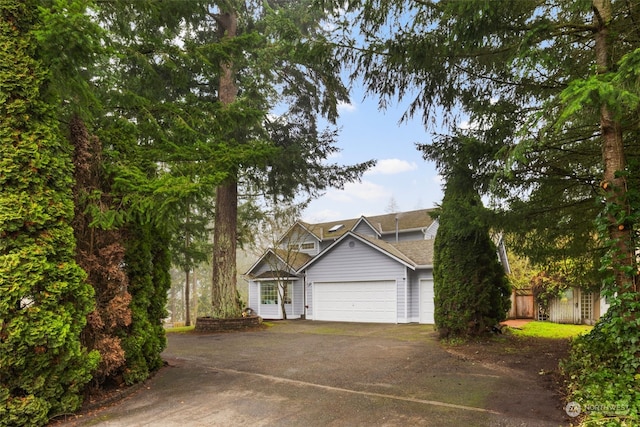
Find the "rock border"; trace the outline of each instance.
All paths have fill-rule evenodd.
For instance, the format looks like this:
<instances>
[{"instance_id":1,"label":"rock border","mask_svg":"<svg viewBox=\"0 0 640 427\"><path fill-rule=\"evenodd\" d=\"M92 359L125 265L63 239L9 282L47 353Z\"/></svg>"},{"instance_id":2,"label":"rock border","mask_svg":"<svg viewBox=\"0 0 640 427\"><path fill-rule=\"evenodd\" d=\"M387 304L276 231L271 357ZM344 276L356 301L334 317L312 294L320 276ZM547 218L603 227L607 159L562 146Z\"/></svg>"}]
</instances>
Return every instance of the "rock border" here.
<instances>
[{"instance_id":1,"label":"rock border","mask_svg":"<svg viewBox=\"0 0 640 427\"><path fill-rule=\"evenodd\" d=\"M238 318L224 319L208 317L199 317L196 319L195 332L221 332L239 330L256 327L262 323L262 318L258 316L247 316Z\"/></svg>"}]
</instances>

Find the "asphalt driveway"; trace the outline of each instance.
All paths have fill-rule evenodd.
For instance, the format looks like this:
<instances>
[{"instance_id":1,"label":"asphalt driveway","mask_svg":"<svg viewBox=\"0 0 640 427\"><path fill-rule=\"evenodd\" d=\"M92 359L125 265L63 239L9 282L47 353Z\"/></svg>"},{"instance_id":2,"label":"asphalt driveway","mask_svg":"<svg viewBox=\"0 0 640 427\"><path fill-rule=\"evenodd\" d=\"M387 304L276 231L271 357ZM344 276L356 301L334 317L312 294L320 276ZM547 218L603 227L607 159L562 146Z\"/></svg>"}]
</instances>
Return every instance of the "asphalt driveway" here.
<instances>
[{"instance_id":1,"label":"asphalt driveway","mask_svg":"<svg viewBox=\"0 0 640 427\"><path fill-rule=\"evenodd\" d=\"M477 364L446 352L437 342L432 327L427 325L384 325L301 321L280 321L265 330L222 334L168 334L168 347L162 355L169 364L136 392L113 406L65 423L76 426L321 426L552 426L566 425L557 397L540 385L536 378L528 378L505 369Z\"/></svg>"}]
</instances>

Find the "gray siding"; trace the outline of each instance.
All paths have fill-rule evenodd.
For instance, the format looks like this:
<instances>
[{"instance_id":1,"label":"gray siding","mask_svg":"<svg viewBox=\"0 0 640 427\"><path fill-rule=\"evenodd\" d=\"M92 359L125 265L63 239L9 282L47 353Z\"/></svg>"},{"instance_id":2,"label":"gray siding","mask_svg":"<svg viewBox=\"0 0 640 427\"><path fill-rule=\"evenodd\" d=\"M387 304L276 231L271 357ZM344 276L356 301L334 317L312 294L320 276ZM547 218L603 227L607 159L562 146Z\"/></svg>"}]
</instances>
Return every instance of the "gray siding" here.
<instances>
[{"instance_id":1,"label":"gray siding","mask_svg":"<svg viewBox=\"0 0 640 427\"><path fill-rule=\"evenodd\" d=\"M302 229L298 229L293 231L292 232L287 239L286 237L280 244L280 248L287 250L290 244L298 246L307 243L314 243L314 249L310 249L306 250L301 248L295 249L310 255L315 255L319 253L319 243L317 239L312 235L306 232L303 232Z\"/></svg>"},{"instance_id":2,"label":"gray siding","mask_svg":"<svg viewBox=\"0 0 640 427\"><path fill-rule=\"evenodd\" d=\"M279 314L279 305L275 304L272 304L268 305L260 305L259 314L262 318L267 319L279 319L281 318Z\"/></svg>"},{"instance_id":3,"label":"gray siding","mask_svg":"<svg viewBox=\"0 0 640 427\"><path fill-rule=\"evenodd\" d=\"M307 269L307 283L320 282L338 282L380 280L394 280L397 284L397 321L405 321L405 291L404 280L406 267L399 262L394 260L365 244L353 238L347 238ZM307 315L313 319L313 300L311 287L307 287ZM352 241L354 246L349 246Z\"/></svg>"},{"instance_id":4,"label":"gray siding","mask_svg":"<svg viewBox=\"0 0 640 427\"><path fill-rule=\"evenodd\" d=\"M291 313L296 318L301 316L304 312L304 285L303 280L296 280L293 285L293 305Z\"/></svg>"},{"instance_id":5,"label":"gray siding","mask_svg":"<svg viewBox=\"0 0 640 427\"><path fill-rule=\"evenodd\" d=\"M373 230L371 228L366 222L362 221L358 225L353 231L356 233L368 236L376 237L377 233Z\"/></svg>"},{"instance_id":6,"label":"gray siding","mask_svg":"<svg viewBox=\"0 0 640 427\"><path fill-rule=\"evenodd\" d=\"M404 266L388 256L353 238L347 238L316 262L310 266L307 272L307 279L308 283L319 281L320 282L384 280L393 280L404 277ZM350 247L350 242L353 242L353 247Z\"/></svg>"},{"instance_id":7,"label":"gray siding","mask_svg":"<svg viewBox=\"0 0 640 427\"><path fill-rule=\"evenodd\" d=\"M413 322L419 322L420 316L419 309L420 285L420 281L424 279L433 279L433 273L431 269L428 270L423 269L409 272L409 283L408 316L408 321Z\"/></svg>"},{"instance_id":8,"label":"gray siding","mask_svg":"<svg viewBox=\"0 0 640 427\"><path fill-rule=\"evenodd\" d=\"M281 319L280 310L280 304L260 304L260 282L255 282L251 281L249 285L250 292L249 299L251 303L250 307L257 311L260 316L266 319ZM303 280L297 280L293 282L293 287L292 304L285 304L285 309L287 314L287 318L292 319L299 318L304 312L304 295Z\"/></svg>"},{"instance_id":9,"label":"gray siding","mask_svg":"<svg viewBox=\"0 0 640 427\"><path fill-rule=\"evenodd\" d=\"M397 315L397 322L406 322L406 306L407 308L406 300L406 296L408 292L408 286L406 286L406 281L404 277L401 277L396 280L397 288L397 307L396 311Z\"/></svg>"},{"instance_id":10,"label":"gray siding","mask_svg":"<svg viewBox=\"0 0 640 427\"><path fill-rule=\"evenodd\" d=\"M404 232L400 231L398 235L398 241L407 241L424 240L424 233L418 229L414 231L406 231ZM396 242L396 233L387 233L382 236L383 240L390 242Z\"/></svg>"},{"instance_id":11,"label":"gray siding","mask_svg":"<svg viewBox=\"0 0 640 427\"><path fill-rule=\"evenodd\" d=\"M269 264L263 260L256 266L252 272L253 275L257 276L268 271L272 270L272 269Z\"/></svg>"},{"instance_id":12,"label":"gray siding","mask_svg":"<svg viewBox=\"0 0 640 427\"><path fill-rule=\"evenodd\" d=\"M324 251L326 249L330 246L336 241L334 240L325 240L321 242L320 243L320 252Z\"/></svg>"},{"instance_id":13,"label":"gray siding","mask_svg":"<svg viewBox=\"0 0 640 427\"><path fill-rule=\"evenodd\" d=\"M252 309L257 311L258 307L260 303L259 286L258 282L249 281L248 290L248 307L252 308Z\"/></svg>"}]
</instances>

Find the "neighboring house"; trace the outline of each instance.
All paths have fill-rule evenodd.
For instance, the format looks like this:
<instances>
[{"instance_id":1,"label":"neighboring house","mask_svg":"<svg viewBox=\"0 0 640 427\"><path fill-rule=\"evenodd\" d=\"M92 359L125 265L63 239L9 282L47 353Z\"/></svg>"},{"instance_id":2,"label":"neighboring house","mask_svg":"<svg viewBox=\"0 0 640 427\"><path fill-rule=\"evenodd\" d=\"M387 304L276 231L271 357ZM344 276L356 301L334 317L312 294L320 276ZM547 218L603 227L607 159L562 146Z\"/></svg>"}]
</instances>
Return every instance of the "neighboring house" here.
<instances>
[{"instance_id":1,"label":"neighboring house","mask_svg":"<svg viewBox=\"0 0 640 427\"><path fill-rule=\"evenodd\" d=\"M297 221L280 240L277 248L267 250L245 274L249 280L248 305L265 319L282 319L282 300L288 319L305 318L313 320L393 323L434 323L433 278L433 245L439 222L432 219L428 209L419 210L316 224ZM506 260L504 248L500 241L500 258ZM278 283L284 284L282 292L278 292Z\"/></svg>"},{"instance_id":2,"label":"neighboring house","mask_svg":"<svg viewBox=\"0 0 640 427\"><path fill-rule=\"evenodd\" d=\"M598 291L592 292L576 287L566 289L561 296L551 299L546 310L536 302L532 288L520 289L514 289L511 297L512 305L507 318L532 319L557 323L576 324L586 324L593 325L608 309L609 305L604 297Z\"/></svg>"},{"instance_id":3,"label":"neighboring house","mask_svg":"<svg viewBox=\"0 0 640 427\"><path fill-rule=\"evenodd\" d=\"M593 325L607 310L609 306L604 297L601 297L599 292L589 292L577 287L566 289L561 297L552 299L549 303L548 313L541 313L538 310L538 320L547 320L557 323L586 324Z\"/></svg>"}]
</instances>

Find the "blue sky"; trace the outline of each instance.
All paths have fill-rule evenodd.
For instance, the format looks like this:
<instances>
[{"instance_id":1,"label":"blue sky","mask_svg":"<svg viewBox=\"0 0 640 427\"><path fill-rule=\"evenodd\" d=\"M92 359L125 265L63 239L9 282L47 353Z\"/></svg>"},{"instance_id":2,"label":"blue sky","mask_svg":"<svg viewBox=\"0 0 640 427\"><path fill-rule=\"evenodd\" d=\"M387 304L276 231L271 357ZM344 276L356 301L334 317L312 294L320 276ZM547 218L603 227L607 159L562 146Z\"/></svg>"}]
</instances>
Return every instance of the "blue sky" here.
<instances>
[{"instance_id":1,"label":"blue sky","mask_svg":"<svg viewBox=\"0 0 640 427\"><path fill-rule=\"evenodd\" d=\"M364 175L360 183L348 183L343 190L330 189L321 197L313 201L303 214L303 220L311 222L321 222L358 217L362 215L376 215L386 213L393 198L399 211L405 211L424 208L431 208L442 201L442 184L433 162L426 162L416 148L415 143L427 143L431 141L433 130L426 131L419 116L406 123L398 124L405 107L393 104L385 111L378 111L377 99L370 97L363 99L361 90L357 89L352 93L351 104L341 106L338 124L341 130L337 141L341 151L338 156L329 160L342 164L351 164L373 159L377 159L378 165Z\"/></svg>"}]
</instances>

